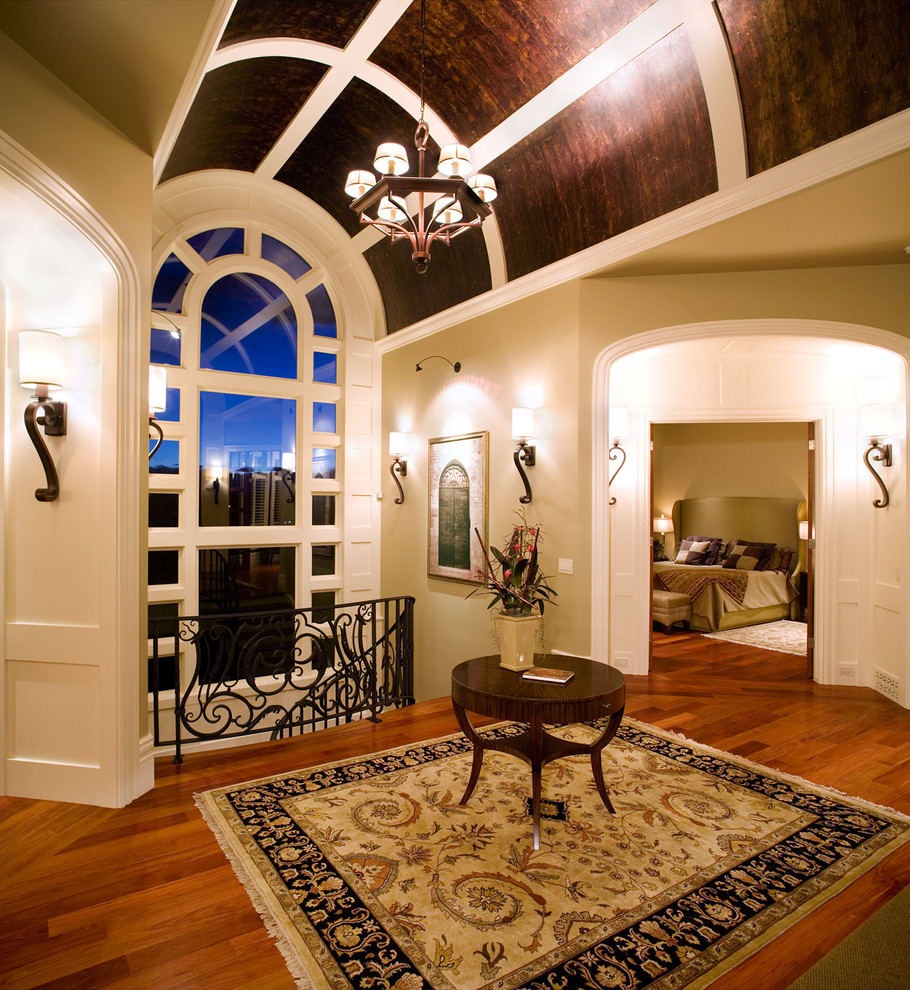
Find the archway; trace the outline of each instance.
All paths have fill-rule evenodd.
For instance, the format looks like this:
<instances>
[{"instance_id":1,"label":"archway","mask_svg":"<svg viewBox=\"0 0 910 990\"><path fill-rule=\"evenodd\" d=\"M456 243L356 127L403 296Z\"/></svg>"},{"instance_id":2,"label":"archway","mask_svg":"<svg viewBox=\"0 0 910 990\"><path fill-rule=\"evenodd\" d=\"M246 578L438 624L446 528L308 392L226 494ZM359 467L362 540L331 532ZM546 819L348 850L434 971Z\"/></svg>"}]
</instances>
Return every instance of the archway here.
<instances>
[{"instance_id":1,"label":"archway","mask_svg":"<svg viewBox=\"0 0 910 990\"><path fill-rule=\"evenodd\" d=\"M817 576L816 679L821 682L873 686L905 706L910 705L907 689L908 606L899 571L908 551L905 448L910 340L864 326L803 321L765 321L747 320L670 327L629 338L601 352L594 370L594 533L592 650L633 674L647 672L649 617L647 606L649 576L645 549L650 539L650 497L646 454L649 424L655 419L718 421L731 418L729 397L721 386L724 375L705 374L688 409L670 407L663 388L668 357L686 347L712 354L713 370L735 364L740 388L733 418L745 421L801 419L817 421L819 469L816 506ZM875 387L876 376L888 362L895 368L903 426L887 481L896 495L888 510L876 511L871 505L874 483L863 467L858 411L868 398L855 390L857 381ZM610 376L619 361L625 361L626 399L633 398L629 411L628 464L623 471L617 505L609 506L609 415L622 393ZM767 367L786 367L799 386L787 402L749 400L749 376ZM622 559L632 562L619 573L610 564L611 549L624 539ZM631 382L627 370L637 360L647 367L647 378ZM839 363L844 372L841 382L822 380ZM790 355L790 364L781 366L773 342ZM856 356L865 352L872 358L860 374ZM738 354L731 341L753 342ZM801 378L792 367L801 360L806 374ZM727 393L735 379L726 374Z\"/></svg>"},{"instance_id":2,"label":"archway","mask_svg":"<svg viewBox=\"0 0 910 990\"><path fill-rule=\"evenodd\" d=\"M15 368L16 330L58 329L66 342L68 379L62 396L69 404L67 437L58 446L62 496L51 505L36 503L29 489L34 455L23 442L19 414L3 424L8 459L2 494L6 522L3 555L13 563L3 599L5 714L3 792L19 796L121 807L153 785L153 763L138 702L142 688L136 646L143 640L139 609L140 551L139 527L141 414L146 388L139 371L143 337L140 319L141 278L121 238L83 198L12 139L0 133L0 183L7 222L1 242L19 255L2 273L9 323L5 326L7 367ZM55 588L67 588L66 594L47 594L47 568L51 566ZM33 237L34 259L25 248L25 230Z\"/></svg>"}]
</instances>

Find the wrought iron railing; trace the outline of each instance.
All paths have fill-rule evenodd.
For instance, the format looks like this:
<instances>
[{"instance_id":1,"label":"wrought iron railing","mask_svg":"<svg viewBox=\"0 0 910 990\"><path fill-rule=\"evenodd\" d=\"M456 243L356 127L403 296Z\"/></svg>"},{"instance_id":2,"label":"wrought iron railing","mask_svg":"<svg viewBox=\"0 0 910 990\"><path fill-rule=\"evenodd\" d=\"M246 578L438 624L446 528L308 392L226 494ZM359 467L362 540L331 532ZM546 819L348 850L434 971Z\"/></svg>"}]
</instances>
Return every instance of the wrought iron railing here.
<instances>
[{"instance_id":1,"label":"wrought iron railing","mask_svg":"<svg viewBox=\"0 0 910 990\"><path fill-rule=\"evenodd\" d=\"M275 739L334 725L367 715L375 722L383 709L413 704L413 597L396 597L325 607L251 613L149 618L149 685L155 746L175 748L174 762L182 762L182 749L186 744L266 733Z\"/></svg>"}]
</instances>

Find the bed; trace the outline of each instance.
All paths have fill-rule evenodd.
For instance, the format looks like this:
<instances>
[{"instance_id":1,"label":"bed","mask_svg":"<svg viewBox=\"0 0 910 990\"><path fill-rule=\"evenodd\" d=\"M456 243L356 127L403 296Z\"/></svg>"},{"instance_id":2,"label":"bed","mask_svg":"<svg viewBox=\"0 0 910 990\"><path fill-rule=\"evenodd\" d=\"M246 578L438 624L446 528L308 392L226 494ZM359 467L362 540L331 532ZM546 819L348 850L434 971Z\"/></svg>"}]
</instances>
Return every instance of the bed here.
<instances>
[{"instance_id":1,"label":"bed","mask_svg":"<svg viewBox=\"0 0 910 990\"><path fill-rule=\"evenodd\" d=\"M676 547L669 550L670 561L654 561L653 588L688 595L691 600L690 628L704 632L716 631L789 618L799 619L798 579L805 566L804 549L798 538L799 522L806 519L806 500L745 497L707 497L678 500L673 506L673 524Z\"/></svg>"}]
</instances>

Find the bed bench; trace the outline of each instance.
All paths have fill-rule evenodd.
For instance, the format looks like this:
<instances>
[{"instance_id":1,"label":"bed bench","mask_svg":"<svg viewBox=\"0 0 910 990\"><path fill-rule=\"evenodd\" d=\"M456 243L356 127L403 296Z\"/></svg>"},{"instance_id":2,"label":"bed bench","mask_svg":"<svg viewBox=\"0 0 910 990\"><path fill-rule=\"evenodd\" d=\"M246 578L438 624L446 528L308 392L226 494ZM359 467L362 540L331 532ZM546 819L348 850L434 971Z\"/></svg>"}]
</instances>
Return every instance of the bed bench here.
<instances>
[{"instance_id":1,"label":"bed bench","mask_svg":"<svg viewBox=\"0 0 910 990\"><path fill-rule=\"evenodd\" d=\"M678 622L684 622L687 628L691 617L691 599L688 595L654 588L652 603L652 621L662 626L665 632L669 633L673 625Z\"/></svg>"}]
</instances>

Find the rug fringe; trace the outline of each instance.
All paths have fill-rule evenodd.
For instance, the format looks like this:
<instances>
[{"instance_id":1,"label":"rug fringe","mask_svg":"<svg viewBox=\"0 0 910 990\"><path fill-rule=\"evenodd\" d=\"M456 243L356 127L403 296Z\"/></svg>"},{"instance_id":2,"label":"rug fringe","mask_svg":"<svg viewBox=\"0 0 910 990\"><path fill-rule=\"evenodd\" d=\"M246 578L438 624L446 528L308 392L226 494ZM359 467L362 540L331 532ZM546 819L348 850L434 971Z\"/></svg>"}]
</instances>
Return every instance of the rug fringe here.
<instances>
[{"instance_id":1,"label":"rug fringe","mask_svg":"<svg viewBox=\"0 0 910 990\"><path fill-rule=\"evenodd\" d=\"M293 946L271 912L249 872L234 848L229 843L227 835L216 824L215 816L205 803L204 794L196 793L193 798L207 826L213 834L237 877L244 888L268 933L281 953L298 990L319 990L307 973Z\"/></svg>"}]
</instances>

